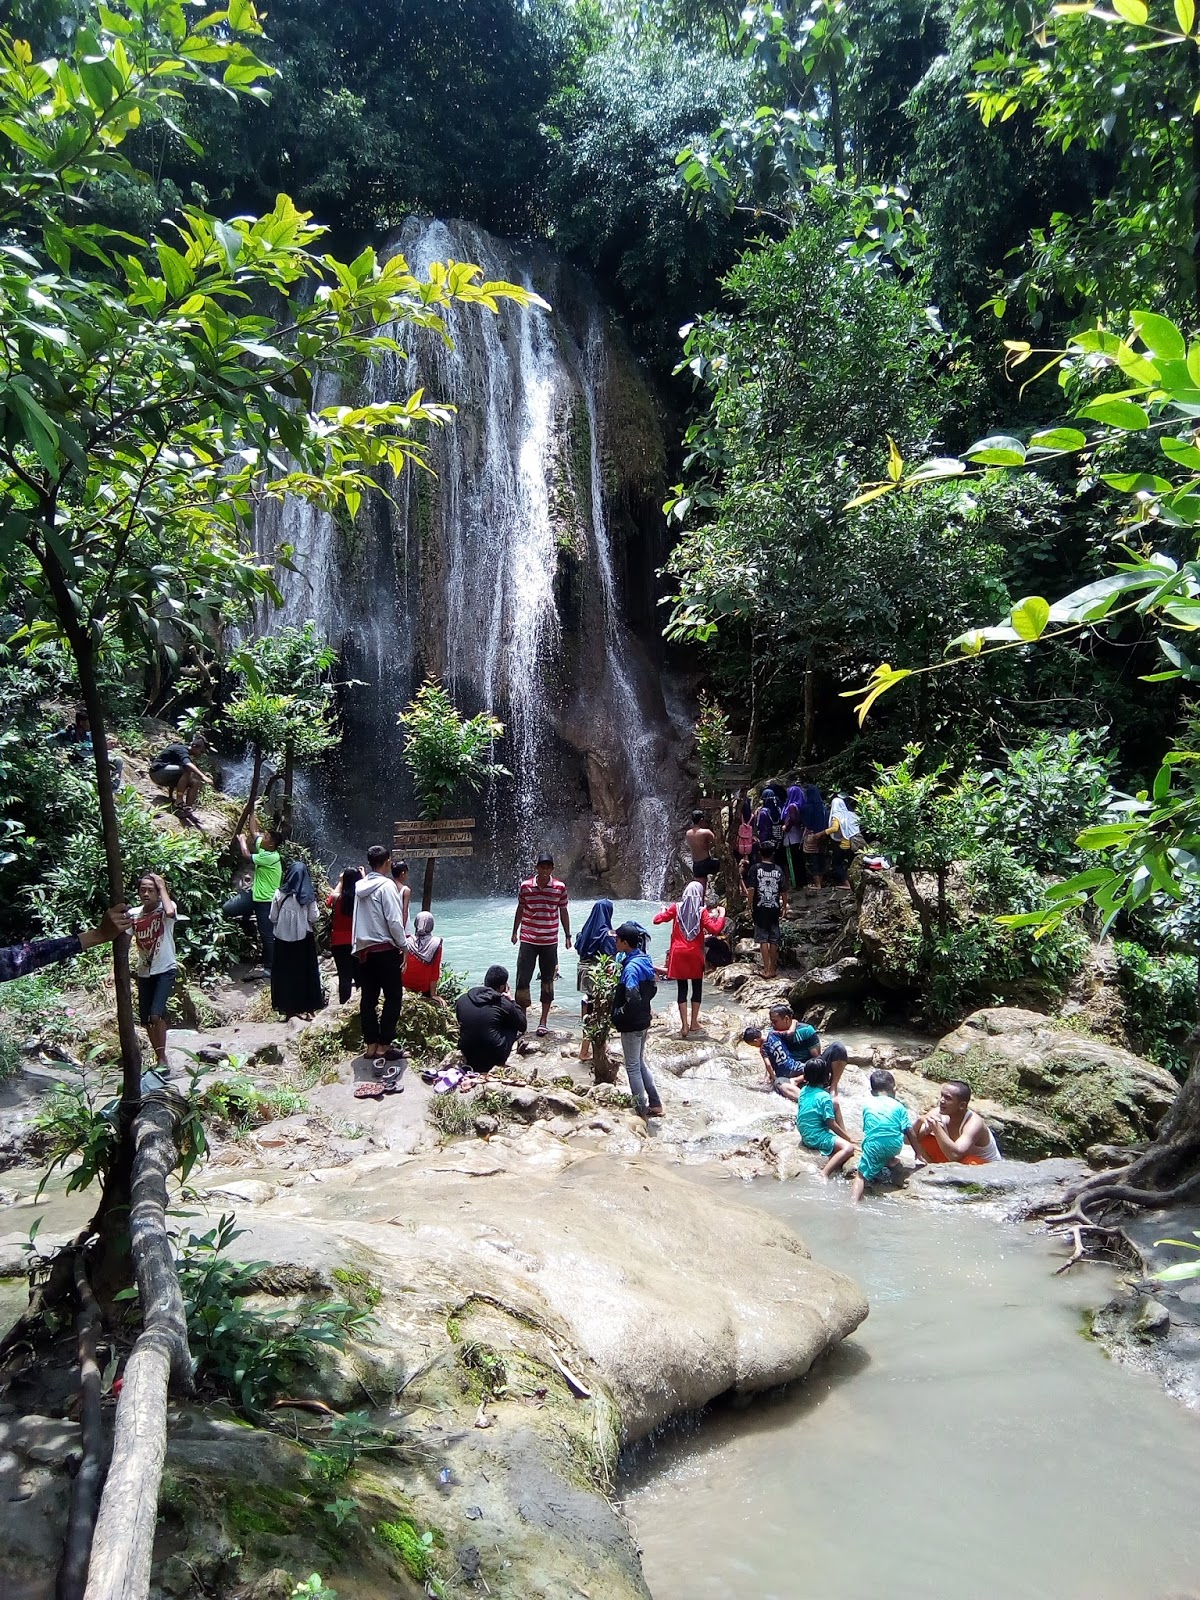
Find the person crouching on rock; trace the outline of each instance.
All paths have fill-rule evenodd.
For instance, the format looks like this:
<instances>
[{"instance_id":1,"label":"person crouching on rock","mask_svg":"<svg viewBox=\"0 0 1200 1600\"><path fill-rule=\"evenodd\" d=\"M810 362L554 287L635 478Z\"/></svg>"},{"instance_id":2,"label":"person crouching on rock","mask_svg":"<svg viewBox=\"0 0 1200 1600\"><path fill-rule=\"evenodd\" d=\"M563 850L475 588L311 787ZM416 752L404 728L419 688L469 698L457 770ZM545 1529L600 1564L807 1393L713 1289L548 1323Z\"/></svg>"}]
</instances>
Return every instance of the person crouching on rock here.
<instances>
[{"instance_id":1,"label":"person crouching on rock","mask_svg":"<svg viewBox=\"0 0 1200 1600\"><path fill-rule=\"evenodd\" d=\"M972 1090L964 1080L949 1080L941 1087L938 1110L919 1118L915 1130L921 1156L929 1163L987 1164L1003 1159L995 1138L982 1116L968 1109Z\"/></svg>"},{"instance_id":2,"label":"person crouching on rock","mask_svg":"<svg viewBox=\"0 0 1200 1600\"><path fill-rule=\"evenodd\" d=\"M617 960L619 969L618 988L612 1003L611 1022L620 1036L631 1094L637 1114L645 1119L660 1118L664 1113L658 1092L645 1060L645 1045L651 1022L652 1002L657 992L654 966L641 947L642 931L636 924L625 922L616 931Z\"/></svg>"},{"instance_id":3,"label":"person crouching on rock","mask_svg":"<svg viewBox=\"0 0 1200 1600\"><path fill-rule=\"evenodd\" d=\"M502 965L496 964L488 968L482 985L467 990L455 1003L455 1013L459 1028L458 1048L471 1071L484 1074L507 1063L517 1039L525 1034L527 1025L526 1013L509 995L509 971Z\"/></svg>"},{"instance_id":4,"label":"person crouching on rock","mask_svg":"<svg viewBox=\"0 0 1200 1600\"><path fill-rule=\"evenodd\" d=\"M796 1020L790 1005L780 1002L769 1009L770 1028L766 1035L756 1024L746 1027L742 1041L759 1047L771 1089L793 1102L799 1098L806 1063L821 1052L820 1040L816 1028ZM846 1056L845 1047L838 1045L829 1048L842 1052L836 1075L839 1080Z\"/></svg>"},{"instance_id":5,"label":"person crouching on rock","mask_svg":"<svg viewBox=\"0 0 1200 1600\"><path fill-rule=\"evenodd\" d=\"M804 1084L797 1103L797 1128L803 1145L828 1157L821 1171L821 1176L826 1179L842 1167L854 1155L855 1147L842 1124L840 1111L829 1091L830 1073L828 1065L817 1058L807 1062L804 1068Z\"/></svg>"},{"instance_id":6,"label":"person crouching on rock","mask_svg":"<svg viewBox=\"0 0 1200 1600\"><path fill-rule=\"evenodd\" d=\"M863 1142L857 1168L853 1178L853 1200L857 1203L863 1198L866 1183L876 1182L899 1155L906 1141L912 1146L919 1166L925 1163L907 1108L894 1098L896 1084L893 1074L885 1069L875 1069L870 1076L871 1098L863 1108Z\"/></svg>"}]
</instances>

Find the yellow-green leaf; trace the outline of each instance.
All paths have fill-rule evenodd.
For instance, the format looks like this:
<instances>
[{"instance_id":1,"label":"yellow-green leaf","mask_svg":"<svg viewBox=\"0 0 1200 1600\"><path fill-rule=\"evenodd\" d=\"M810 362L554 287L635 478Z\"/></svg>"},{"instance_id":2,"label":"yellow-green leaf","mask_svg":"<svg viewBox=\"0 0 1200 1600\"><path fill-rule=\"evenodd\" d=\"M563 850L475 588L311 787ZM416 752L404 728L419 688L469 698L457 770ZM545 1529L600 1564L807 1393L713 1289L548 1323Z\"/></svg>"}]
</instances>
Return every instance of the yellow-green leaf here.
<instances>
[{"instance_id":1,"label":"yellow-green leaf","mask_svg":"<svg viewBox=\"0 0 1200 1600\"><path fill-rule=\"evenodd\" d=\"M1181 33L1187 35L1191 33L1195 19L1195 7L1194 0L1174 0L1174 11Z\"/></svg>"},{"instance_id":2,"label":"yellow-green leaf","mask_svg":"<svg viewBox=\"0 0 1200 1600\"><path fill-rule=\"evenodd\" d=\"M1113 10L1126 21L1139 26L1147 24L1148 19L1148 7L1144 0L1111 0Z\"/></svg>"},{"instance_id":3,"label":"yellow-green leaf","mask_svg":"<svg viewBox=\"0 0 1200 1600\"><path fill-rule=\"evenodd\" d=\"M864 505L893 491L895 485L891 482L873 486L845 503L843 509L848 510Z\"/></svg>"},{"instance_id":4,"label":"yellow-green leaf","mask_svg":"<svg viewBox=\"0 0 1200 1600\"><path fill-rule=\"evenodd\" d=\"M1043 598L1034 596L1026 598L1013 607L1010 618L1013 628L1021 639L1031 641L1040 638L1049 620L1050 614L1050 604Z\"/></svg>"},{"instance_id":5,"label":"yellow-green leaf","mask_svg":"<svg viewBox=\"0 0 1200 1600\"><path fill-rule=\"evenodd\" d=\"M893 439L889 435L888 442L889 449L888 468L888 476L893 483L898 483L902 477L904 464L903 459Z\"/></svg>"},{"instance_id":6,"label":"yellow-green leaf","mask_svg":"<svg viewBox=\"0 0 1200 1600\"><path fill-rule=\"evenodd\" d=\"M872 705L880 696L912 674L910 669L897 669L886 663L881 663L873 672L867 686L867 691L862 700L855 706L858 721L861 728ZM842 698L852 698L859 690L842 691Z\"/></svg>"}]
</instances>

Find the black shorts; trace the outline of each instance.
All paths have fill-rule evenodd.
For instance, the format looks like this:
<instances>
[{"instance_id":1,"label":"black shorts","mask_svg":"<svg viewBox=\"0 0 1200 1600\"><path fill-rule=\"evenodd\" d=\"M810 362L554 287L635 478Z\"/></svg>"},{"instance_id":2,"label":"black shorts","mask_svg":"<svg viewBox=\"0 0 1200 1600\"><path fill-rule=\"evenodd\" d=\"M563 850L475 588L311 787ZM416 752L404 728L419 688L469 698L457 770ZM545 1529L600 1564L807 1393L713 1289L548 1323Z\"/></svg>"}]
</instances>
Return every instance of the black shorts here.
<instances>
[{"instance_id":1,"label":"black shorts","mask_svg":"<svg viewBox=\"0 0 1200 1600\"><path fill-rule=\"evenodd\" d=\"M180 765L163 765L165 766L152 765L149 770L149 775L155 784L169 793L173 791L183 775L184 769Z\"/></svg>"},{"instance_id":2,"label":"black shorts","mask_svg":"<svg viewBox=\"0 0 1200 1600\"><path fill-rule=\"evenodd\" d=\"M519 944L514 996L517 1006L527 1009L530 1003L530 985L536 966L540 979L540 998L543 1004L552 1001L554 997L554 984L558 963L558 945L536 945L523 942Z\"/></svg>"},{"instance_id":3,"label":"black shorts","mask_svg":"<svg viewBox=\"0 0 1200 1600\"><path fill-rule=\"evenodd\" d=\"M755 913L753 937L755 943L762 944L777 945L780 941L780 920L777 913L773 919L767 917L762 913Z\"/></svg>"},{"instance_id":4,"label":"black shorts","mask_svg":"<svg viewBox=\"0 0 1200 1600\"><path fill-rule=\"evenodd\" d=\"M170 969L164 972L146 977L137 976L140 1022L144 1026L163 1017L175 982L176 969Z\"/></svg>"}]
</instances>

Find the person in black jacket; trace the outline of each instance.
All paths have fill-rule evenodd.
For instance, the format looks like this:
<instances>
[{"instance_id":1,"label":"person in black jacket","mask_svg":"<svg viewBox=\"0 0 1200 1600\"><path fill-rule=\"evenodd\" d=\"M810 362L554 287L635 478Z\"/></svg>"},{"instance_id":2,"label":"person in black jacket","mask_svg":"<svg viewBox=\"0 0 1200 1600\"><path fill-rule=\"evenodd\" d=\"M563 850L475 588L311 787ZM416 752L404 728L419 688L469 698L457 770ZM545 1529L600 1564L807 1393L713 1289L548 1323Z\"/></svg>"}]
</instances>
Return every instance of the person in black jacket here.
<instances>
[{"instance_id":1,"label":"person in black jacket","mask_svg":"<svg viewBox=\"0 0 1200 1600\"><path fill-rule=\"evenodd\" d=\"M651 1003L657 992L653 963L642 949L642 930L635 924L627 922L616 930L617 959L619 970L618 988L611 1007L611 1021L621 1039L631 1093L637 1113L645 1119L662 1117L664 1113L658 1092L644 1058L645 1045L651 1022Z\"/></svg>"},{"instance_id":2,"label":"person in black jacket","mask_svg":"<svg viewBox=\"0 0 1200 1600\"><path fill-rule=\"evenodd\" d=\"M459 1027L459 1049L472 1071L485 1074L493 1068L507 1063L517 1038L526 1032L526 1014L509 995L507 968L497 964L488 969L483 985L469 989L455 1002L455 1012Z\"/></svg>"}]
</instances>

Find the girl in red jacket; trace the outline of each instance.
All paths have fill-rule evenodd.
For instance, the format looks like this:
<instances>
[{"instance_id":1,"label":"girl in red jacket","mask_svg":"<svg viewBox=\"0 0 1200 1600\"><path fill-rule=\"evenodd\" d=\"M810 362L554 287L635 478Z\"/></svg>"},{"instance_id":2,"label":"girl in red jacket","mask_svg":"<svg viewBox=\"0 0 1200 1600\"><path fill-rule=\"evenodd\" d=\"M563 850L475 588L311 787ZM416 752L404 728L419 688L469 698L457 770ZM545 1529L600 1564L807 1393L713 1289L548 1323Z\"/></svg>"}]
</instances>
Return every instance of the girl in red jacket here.
<instances>
[{"instance_id":1,"label":"girl in red jacket","mask_svg":"<svg viewBox=\"0 0 1200 1600\"><path fill-rule=\"evenodd\" d=\"M705 965L705 935L721 933L726 920L723 908L707 909L704 904L704 885L694 880L686 889L679 903L669 905L654 917L655 924L671 921L672 926L666 973L668 979L675 979L677 984L677 1002L681 1025L681 1038L701 1031L699 1025ZM691 987L690 1022L688 1012L688 983Z\"/></svg>"},{"instance_id":2,"label":"girl in red jacket","mask_svg":"<svg viewBox=\"0 0 1200 1600\"><path fill-rule=\"evenodd\" d=\"M337 886L327 899L327 905L332 911L330 934L331 951L338 975L340 1004L345 1005L349 1002L357 985L357 967L352 950L352 924L355 886L362 877L361 869L356 867L343 870Z\"/></svg>"}]
</instances>

